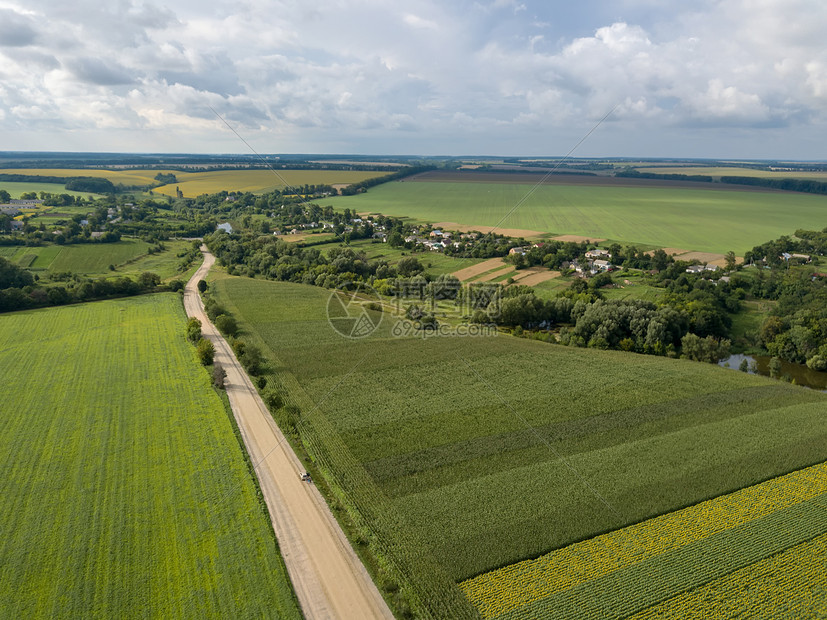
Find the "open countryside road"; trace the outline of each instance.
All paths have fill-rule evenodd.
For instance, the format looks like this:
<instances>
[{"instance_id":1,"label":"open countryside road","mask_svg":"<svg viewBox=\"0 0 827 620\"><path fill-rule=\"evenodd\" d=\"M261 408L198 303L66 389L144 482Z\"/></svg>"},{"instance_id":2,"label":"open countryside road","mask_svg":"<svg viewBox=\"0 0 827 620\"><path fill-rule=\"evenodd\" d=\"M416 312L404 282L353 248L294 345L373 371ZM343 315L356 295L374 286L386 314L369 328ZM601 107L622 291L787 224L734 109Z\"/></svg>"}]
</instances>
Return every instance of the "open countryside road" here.
<instances>
[{"instance_id":1,"label":"open countryside road","mask_svg":"<svg viewBox=\"0 0 827 620\"><path fill-rule=\"evenodd\" d=\"M228 344L206 316L197 288L198 281L205 278L216 259L203 246L204 262L186 285L184 303L187 315L201 320L203 336L212 341L215 347L215 359L226 371L226 391L244 442L254 465L286 566L305 617L310 619L335 618L349 619L394 618L391 612L315 486L299 480L303 467L278 427Z\"/></svg>"}]
</instances>

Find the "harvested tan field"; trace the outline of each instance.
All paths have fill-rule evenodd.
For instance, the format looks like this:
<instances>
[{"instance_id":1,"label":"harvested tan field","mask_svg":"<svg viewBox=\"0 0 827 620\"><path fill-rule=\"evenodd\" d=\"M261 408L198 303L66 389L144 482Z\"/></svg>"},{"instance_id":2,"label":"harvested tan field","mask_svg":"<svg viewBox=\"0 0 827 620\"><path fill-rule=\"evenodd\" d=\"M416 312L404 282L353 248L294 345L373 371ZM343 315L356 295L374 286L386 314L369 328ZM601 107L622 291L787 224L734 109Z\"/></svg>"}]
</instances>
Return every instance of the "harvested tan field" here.
<instances>
[{"instance_id":1,"label":"harvested tan field","mask_svg":"<svg viewBox=\"0 0 827 620\"><path fill-rule=\"evenodd\" d=\"M505 228L488 226L481 226L477 225L473 226L463 225L453 222L440 222L433 225L434 228L445 229L450 231L467 232L473 232L488 233L493 231L499 234L514 237L522 237L526 238L537 237L541 237L547 234L541 231L522 229Z\"/></svg>"},{"instance_id":2,"label":"harvested tan field","mask_svg":"<svg viewBox=\"0 0 827 620\"><path fill-rule=\"evenodd\" d=\"M553 237L553 240L565 242L573 242L577 243L584 242L599 243L607 240L606 239L593 237L589 237L577 235L561 235L559 236Z\"/></svg>"},{"instance_id":3,"label":"harvested tan field","mask_svg":"<svg viewBox=\"0 0 827 620\"><path fill-rule=\"evenodd\" d=\"M514 278L516 284L531 286L559 277L562 273L558 271L553 271L543 268L530 268L524 271L526 275L521 275Z\"/></svg>"},{"instance_id":4,"label":"harvested tan field","mask_svg":"<svg viewBox=\"0 0 827 620\"><path fill-rule=\"evenodd\" d=\"M724 255L722 254L702 252L689 252L676 256L677 259L684 261L690 261L697 260L704 263L718 264L718 260L722 265L724 262Z\"/></svg>"},{"instance_id":5,"label":"harvested tan field","mask_svg":"<svg viewBox=\"0 0 827 620\"><path fill-rule=\"evenodd\" d=\"M689 253L691 251L687 250L678 248L666 247L668 248L662 248L664 252L668 255L680 255Z\"/></svg>"},{"instance_id":6,"label":"harvested tan field","mask_svg":"<svg viewBox=\"0 0 827 620\"><path fill-rule=\"evenodd\" d=\"M452 274L461 281L466 281L498 267L502 267L504 264L502 258L496 257L482 262L459 270Z\"/></svg>"}]
</instances>

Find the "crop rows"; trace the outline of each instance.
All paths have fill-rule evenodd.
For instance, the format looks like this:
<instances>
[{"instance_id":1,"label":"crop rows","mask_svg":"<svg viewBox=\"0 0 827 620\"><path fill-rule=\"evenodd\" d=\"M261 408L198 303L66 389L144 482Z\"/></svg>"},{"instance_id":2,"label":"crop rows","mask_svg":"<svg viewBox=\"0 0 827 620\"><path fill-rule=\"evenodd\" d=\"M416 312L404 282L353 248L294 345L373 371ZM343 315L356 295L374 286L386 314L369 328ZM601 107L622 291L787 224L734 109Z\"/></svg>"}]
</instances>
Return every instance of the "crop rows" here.
<instances>
[{"instance_id":1,"label":"crop rows","mask_svg":"<svg viewBox=\"0 0 827 620\"><path fill-rule=\"evenodd\" d=\"M252 617L272 614L296 618L300 615L271 529L228 416L184 336L184 316L178 295L165 294L0 315L0 362L7 388L0 400L0 498L0 524L0 617Z\"/></svg>"},{"instance_id":2,"label":"crop rows","mask_svg":"<svg viewBox=\"0 0 827 620\"><path fill-rule=\"evenodd\" d=\"M455 616L454 583L567 545L751 485L827 459L827 425L824 394L687 361L560 347L504 336L481 338L392 338L388 315L374 337L354 342L338 336L327 323L324 306L330 292L302 285L228 277L215 283L214 291L238 319L245 333L274 361L267 381L286 387L285 401L298 406L301 440L334 485L371 546L388 561L387 574L415 595L432 616Z\"/></svg>"},{"instance_id":3,"label":"crop rows","mask_svg":"<svg viewBox=\"0 0 827 620\"><path fill-rule=\"evenodd\" d=\"M632 617L636 620L672 619L688 620L715 617L761 618L772 617L807 618L827 618L827 571L823 570L827 563L827 534L814 539L727 575L703 586L671 598L647 609Z\"/></svg>"},{"instance_id":4,"label":"crop rows","mask_svg":"<svg viewBox=\"0 0 827 620\"><path fill-rule=\"evenodd\" d=\"M593 613L600 615L647 606L668 597L670 591L689 590L694 581L705 583L718 573L726 574L758 560L827 531L827 512L825 504L827 489L827 464L820 464L697 505L569 546L556 552L481 575L460 584L463 590L484 618L533 616L540 614L557 617L575 616L594 605ZM629 613L617 613L618 618Z\"/></svg>"}]
</instances>

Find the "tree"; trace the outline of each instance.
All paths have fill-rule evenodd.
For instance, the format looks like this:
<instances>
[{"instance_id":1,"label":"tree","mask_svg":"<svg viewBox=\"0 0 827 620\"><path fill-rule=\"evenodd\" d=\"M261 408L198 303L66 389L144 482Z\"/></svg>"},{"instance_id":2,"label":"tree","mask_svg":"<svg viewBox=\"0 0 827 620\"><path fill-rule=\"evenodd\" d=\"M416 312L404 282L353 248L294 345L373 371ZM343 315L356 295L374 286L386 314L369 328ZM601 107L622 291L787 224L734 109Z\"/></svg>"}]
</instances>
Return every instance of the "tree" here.
<instances>
[{"instance_id":1,"label":"tree","mask_svg":"<svg viewBox=\"0 0 827 620\"><path fill-rule=\"evenodd\" d=\"M658 249L654 251L651 264L652 264L652 268L658 271L662 271L666 269L669 263L669 257L663 249Z\"/></svg>"},{"instance_id":2,"label":"tree","mask_svg":"<svg viewBox=\"0 0 827 620\"><path fill-rule=\"evenodd\" d=\"M782 364L780 358L776 357L772 357L769 363L769 367L770 377L774 378L778 378L780 374L782 368Z\"/></svg>"},{"instance_id":3,"label":"tree","mask_svg":"<svg viewBox=\"0 0 827 620\"><path fill-rule=\"evenodd\" d=\"M4 203L8 203L11 199L11 197L8 191L1 189L0 190L0 202Z\"/></svg>"},{"instance_id":4,"label":"tree","mask_svg":"<svg viewBox=\"0 0 827 620\"><path fill-rule=\"evenodd\" d=\"M202 325L199 319L193 317L188 320L187 325L186 331L187 335L187 339L196 344L198 343L201 338L201 329Z\"/></svg>"},{"instance_id":5,"label":"tree","mask_svg":"<svg viewBox=\"0 0 827 620\"><path fill-rule=\"evenodd\" d=\"M159 275L152 272L143 272L138 276L138 281L142 288L146 289L153 288L159 285L161 280Z\"/></svg>"},{"instance_id":6,"label":"tree","mask_svg":"<svg viewBox=\"0 0 827 620\"><path fill-rule=\"evenodd\" d=\"M711 336L703 338L689 332L681 339L683 356L691 360L707 362L716 364L720 361L728 356L731 343L729 340L718 340Z\"/></svg>"},{"instance_id":7,"label":"tree","mask_svg":"<svg viewBox=\"0 0 827 620\"><path fill-rule=\"evenodd\" d=\"M244 358L244 363L246 370L252 374L258 374L261 370L261 366L263 362L263 357L259 348L253 345L249 345L246 350Z\"/></svg>"},{"instance_id":8,"label":"tree","mask_svg":"<svg viewBox=\"0 0 827 620\"><path fill-rule=\"evenodd\" d=\"M204 293L207 290L208 286L207 282L202 279L198 281L197 287L200 293Z\"/></svg>"},{"instance_id":9,"label":"tree","mask_svg":"<svg viewBox=\"0 0 827 620\"><path fill-rule=\"evenodd\" d=\"M201 338L198 342L196 351L199 359L202 364L206 366L212 364L213 362L215 351L214 345L208 339Z\"/></svg>"},{"instance_id":10,"label":"tree","mask_svg":"<svg viewBox=\"0 0 827 620\"><path fill-rule=\"evenodd\" d=\"M747 373L749 372L749 366L747 358L743 358L739 366L739 370L742 372Z\"/></svg>"},{"instance_id":11,"label":"tree","mask_svg":"<svg viewBox=\"0 0 827 620\"><path fill-rule=\"evenodd\" d=\"M226 314L221 314L215 318L215 324L221 333L227 336L236 336L238 332L238 328L236 320L233 317Z\"/></svg>"},{"instance_id":12,"label":"tree","mask_svg":"<svg viewBox=\"0 0 827 620\"><path fill-rule=\"evenodd\" d=\"M734 251L729 251L725 256L725 267L727 271L733 271L736 266L736 257Z\"/></svg>"},{"instance_id":13,"label":"tree","mask_svg":"<svg viewBox=\"0 0 827 620\"><path fill-rule=\"evenodd\" d=\"M404 238L399 231L392 231L388 237L388 244L392 247L400 247L404 246L405 242Z\"/></svg>"},{"instance_id":14,"label":"tree","mask_svg":"<svg viewBox=\"0 0 827 620\"><path fill-rule=\"evenodd\" d=\"M226 372L220 364L216 363L214 366L212 374L212 378L214 386L219 389L225 389Z\"/></svg>"},{"instance_id":15,"label":"tree","mask_svg":"<svg viewBox=\"0 0 827 620\"><path fill-rule=\"evenodd\" d=\"M417 258L411 257L406 257L399 260L396 266L398 274L403 277L411 277L424 271L424 268Z\"/></svg>"}]
</instances>

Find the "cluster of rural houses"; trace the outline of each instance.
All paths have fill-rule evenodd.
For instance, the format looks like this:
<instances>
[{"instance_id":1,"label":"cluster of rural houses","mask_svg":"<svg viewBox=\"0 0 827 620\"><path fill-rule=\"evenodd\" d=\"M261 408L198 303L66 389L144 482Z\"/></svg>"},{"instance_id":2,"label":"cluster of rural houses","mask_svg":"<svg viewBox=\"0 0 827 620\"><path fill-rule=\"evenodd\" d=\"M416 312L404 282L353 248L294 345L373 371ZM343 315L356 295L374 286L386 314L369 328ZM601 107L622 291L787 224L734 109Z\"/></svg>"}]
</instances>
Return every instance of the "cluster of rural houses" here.
<instances>
[{"instance_id":1,"label":"cluster of rural houses","mask_svg":"<svg viewBox=\"0 0 827 620\"><path fill-rule=\"evenodd\" d=\"M10 199L8 203L0 204L0 215L6 215L14 218L18 216L22 213L21 209L26 208L32 208L41 205L44 201L35 199ZM17 219L12 219L11 224L11 230L14 231L22 230L26 224L22 221Z\"/></svg>"},{"instance_id":2,"label":"cluster of rural houses","mask_svg":"<svg viewBox=\"0 0 827 620\"><path fill-rule=\"evenodd\" d=\"M438 229L434 229L429 231L426 229L422 230L415 228L409 236L405 237L405 242L423 246L430 251L443 251L449 247L459 248L461 244L476 240L481 236L475 232L467 233L454 233Z\"/></svg>"}]
</instances>

